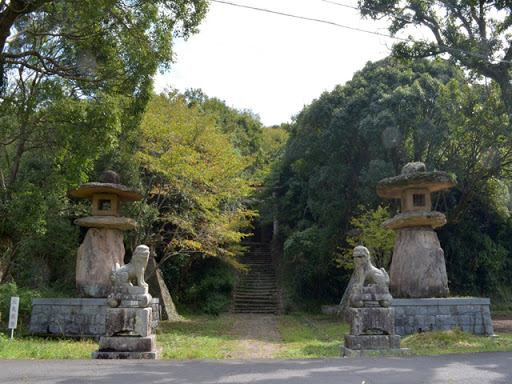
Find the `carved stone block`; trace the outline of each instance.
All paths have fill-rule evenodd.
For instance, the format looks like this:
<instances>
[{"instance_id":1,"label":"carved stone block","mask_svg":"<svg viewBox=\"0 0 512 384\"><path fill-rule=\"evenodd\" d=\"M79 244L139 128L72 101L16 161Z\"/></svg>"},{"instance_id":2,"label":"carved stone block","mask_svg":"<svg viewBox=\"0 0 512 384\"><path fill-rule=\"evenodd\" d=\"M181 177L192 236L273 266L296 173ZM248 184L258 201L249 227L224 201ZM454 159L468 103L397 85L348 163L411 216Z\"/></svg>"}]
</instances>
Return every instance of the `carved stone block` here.
<instances>
[{"instance_id":1,"label":"carved stone block","mask_svg":"<svg viewBox=\"0 0 512 384\"><path fill-rule=\"evenodd\" d=\"M384 334L393 335L395 334L395 319L394 308L348 308L348 314L350 325L350 334L357 336L362 335L365 333L371 333L380 332Z\"/></svg>"},{"instance_id":2,"label":"carved stone block","mask_svg":"<svg viewBox=\"0 0 512 384\"><path fill-rule=\"evenodd\" d=\"M106 336L108 337L127 334L135 334L144 337L151 335L151 323L152 307L146 308L111 308L107 310L106 323Z\"/></svg>"},{"instance_id":3,"label":"carved stone block","mask_svg":"<svg viewBox=\"0 0 512 384\"><path fill-rule=\"evenodd\" d=\"M401 342L401 337L398 335L362 335L358 336L347 334L345 334L345 347L352 349L358 350L365 349L399 349Z\"/></svg>"},{"instance_id":4,"label":"carved stone block","mask_svg":"<svg viewBox=\"0 0 512 384\"><path fill-rule=\"evenodd\" d=\"M156 335L153 334L146 337L121 336L111 337L101 337L99 344L99 352L111 352L115 351L122 352L148 352L156 350Z\"/></svg>"},{"instance_id":5,"label":"carved stone block","mask_svg":"<svg viewBox=\"0 0 512 384\"><path fill-rule=\"evenodd\" d=\"M364 307L365 303L369 301L374 301L378 302L381 307L387 307L391 306L393 298L392 297L387 286L382 286L372 285L374 286L362 287L356 287L352 293L349 298L351 307L360 308Z\"/></svg>"}]
</instances>

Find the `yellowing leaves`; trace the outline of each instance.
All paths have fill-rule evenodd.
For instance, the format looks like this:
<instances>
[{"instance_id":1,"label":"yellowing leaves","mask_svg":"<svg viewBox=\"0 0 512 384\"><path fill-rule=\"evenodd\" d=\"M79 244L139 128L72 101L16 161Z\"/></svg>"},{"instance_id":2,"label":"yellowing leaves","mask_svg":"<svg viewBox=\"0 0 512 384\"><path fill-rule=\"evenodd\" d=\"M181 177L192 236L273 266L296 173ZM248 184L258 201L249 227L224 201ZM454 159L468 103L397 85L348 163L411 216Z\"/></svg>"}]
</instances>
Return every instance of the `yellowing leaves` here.
<instances>
[{"instance_id":1,"label":"yellowing leaves","mask_svg":"<svg viewBox=\"0 0 512 384\"><path fill-rule=\"evenodd\" d=\"M197 107L188 107L182 95L171 93L167 95L155 96L150 103L142 123L142 147L136 156L152 181L148 188L152 201L159 206L160 215L153 230L163 237L165 256L182 252L202 254L230 259L235 254L230 249L231 244L240 242L245 235L239 230L247 226L255 213L246 209L240 202L250 191L250 182L241 176L251 161L238 153L226 135L216 126L214 116L199 113Z\"/></svg>"}]
</instances>

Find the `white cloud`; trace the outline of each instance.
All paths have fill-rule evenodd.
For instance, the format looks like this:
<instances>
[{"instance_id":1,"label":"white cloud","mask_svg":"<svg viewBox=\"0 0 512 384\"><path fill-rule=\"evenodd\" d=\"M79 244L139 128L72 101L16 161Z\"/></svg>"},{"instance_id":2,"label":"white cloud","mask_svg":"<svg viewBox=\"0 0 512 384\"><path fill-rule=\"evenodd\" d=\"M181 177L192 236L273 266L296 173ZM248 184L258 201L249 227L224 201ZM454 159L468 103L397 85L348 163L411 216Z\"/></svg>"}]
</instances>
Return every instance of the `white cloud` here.
<instances>
[{"instance_id":1,"label":"white cloud","mask_svg":"<svg viewBox=\"0 0 512 384\"><path fill-rule=\"evenodd\" d=\"M351 79L354 72L363 68L367 61L376 61L388 55L392 41L386 38L322 23L309 21L217 3L211 3L210 11L200 28L200 33L191 37L188 41L178 41L175 46L178 61L167 74L157 76L155 80L156 90L160 91L168 85L183 91L188 88L201 88L209 97L217 97L233 107L240 109L250 109L259 115L265 125L279 124L287 121L324 91L330 91L338 84L342 84ZM356 10L331 4L320 0L230 0L236 3L291 14L333 22L342 25L387 34L384 23L361 20ZM347 4L356 5L355 0L336 0Z\"/></svg>"}]
</instances>

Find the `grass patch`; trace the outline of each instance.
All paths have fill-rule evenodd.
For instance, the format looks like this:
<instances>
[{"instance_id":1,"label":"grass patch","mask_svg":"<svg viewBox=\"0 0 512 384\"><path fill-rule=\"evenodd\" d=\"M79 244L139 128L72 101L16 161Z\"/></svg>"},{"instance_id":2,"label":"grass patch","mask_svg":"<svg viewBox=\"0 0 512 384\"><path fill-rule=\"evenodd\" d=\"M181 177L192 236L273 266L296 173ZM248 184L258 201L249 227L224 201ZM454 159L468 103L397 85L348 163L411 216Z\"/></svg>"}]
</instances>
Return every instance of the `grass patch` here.
<instances>
[{"instance_id":1,"label":"grass patch","mask_svg":"<svg viewBox=\"0 0 512 384\"><path fill-rule=\"evenodd\" d=\"M448 331L428 332L411 335L402 339L402 347L411 348L412 353L416 355L442 354L453 353L469 353L495 351L512 351L512 334L499 334L499 338L478 336L466 333L459 330L452 330Z\"/></svg>"},{"instance_id":2,"label":"grass patch","mask_svg":"<svg viewBox=\"0 0 512 384\"><path fill-rule=\"evenodd\" d=\"M172 323L166 322L161 323L162 332L157 336L157 344L163 347L163 359L220 359L229 358L231 353L239 342L231 335L231 331L235 318L232 314L222 314L218 316L206 316L194 315L188 316L181 321Z\"/></svg>"},{"instance_id":3,"label":"grass patch","mask_svg":"<svg viewBox=\"0 0 512 384\"><path fill-rule=\"evenodd\" d=\"M232 328L239 315L224 313L219 316L187 315L179 322L161 322L161 332L157 337L157 344L163 348L163 359L220 359L231 358L241 346L241 336ZM278 329L281 335L281 340L276 340L276 358L308 358L339 357L339 347L344 344L344 334L349 331L349 325L330 315L302 314L276 316ZM17 330L14 339L10 341L9 334L0 332L0 359L90 359L93 351L98 349L98 344L92 340L80 340L60 338L43 338L31 336ZM428 332L409 336L402 339L402 347L411 348L413 354L420 355L454 353L467 353L493 351L512 351L512 334L500 333L499 338L481 337L455 330L442 332Z\"/></svg>"},{"instance_id":4,"label":"grass patch","mask_svg":"<svg viewBox=\"0 0 512 384\"><path fill-rule=\"evenodd\" d=\"M276 357L283 358L305 358L336 357L340 357L340 347L344 342L344 334L349 331L349 325L332 316L304 314L296 314L298 315L277 316L278 327L281 334L283 347Z\"/></svg>"},{"instance_id":5,"label":"grass patch","mask_svg":"<svg viewBox=\"0 0 512 384\"><path fill-rule=\"evenodd\" d=\"M90 359L93 351L98 349L98 344L92 340L82 340L54 338L44 338L28 336L20 336L16 335L11 341L10 336L0 333L0 359Z\"/></svg>"}]
</instances>

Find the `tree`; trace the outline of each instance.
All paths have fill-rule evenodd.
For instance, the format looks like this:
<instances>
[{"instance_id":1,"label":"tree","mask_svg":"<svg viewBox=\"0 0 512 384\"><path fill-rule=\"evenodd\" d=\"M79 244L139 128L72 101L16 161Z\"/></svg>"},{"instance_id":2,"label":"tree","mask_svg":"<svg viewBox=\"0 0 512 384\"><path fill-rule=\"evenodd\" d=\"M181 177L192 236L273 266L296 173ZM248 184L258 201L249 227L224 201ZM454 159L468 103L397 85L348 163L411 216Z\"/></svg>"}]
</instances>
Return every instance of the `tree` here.
<instances>
[{"instance_id":1,"label":"tree","mask_svg":"<svg viewBox=\"0 0 512 384\"><path fill-rule=\"evenodd\" d=\"M33 0L0 1L0 147L0 283L8 276L12 263L16 263L20 250L26 249L26 258L48 251L31 249L27 244L45 237L51 214L57 215L69 223L74 205L69 205L63 198L68 190L82 184L93 171L95 161L116 148L133 149L136 131L150 94L153 76L158 67L166 68L173 59L173 37L186 37L195 32L207 9L207 2L203 0L163 1L83 1L77 2ZM129 139L131 147L123 142Z\"/></svg>"},{"instance_id":2,"label":"tree","mask_svg":"<svg viewBox=\"0 0 512 384\"><path fill-rule=\"evenodd\" d=\"M438 1L422 0L359 0L359 6L361 14L375 19L386 17L391 19L390 31L393 35L409 26L420 27L425 27L432 32L433 39L426 39L409 37L409 41L395 44L393 48L394 54L399 57L414 58L433 56L446 53L453 59L478 74L494 80L500 88L505 106L509 116L512 115L512 85L510 75L510 71L512 67L512 45L509 37L512 18L512 8L510 2L483 0L477 1L455 0L442 0Z\"/></svg>"},{"instance_id":3,"label":"tree","mask_svg":"<svg viewBox=\"0 0 512 384\"><path fill-rule=\"evenodd\" d=\"M19 72L28 70L49 77L55 76L66 79L74 86L82 87L82 92L89 93L103 87L115 87L131 93L142 88L148 75L152 75L159 65L168 66L173 58L172 44L173 38L179 36L187 38L191 34L197 32L197 27L207 11L207 2L203 0L171 0L128 1L110 0L73 2L49 0L11 0L0 2L0 60L2 77L7 76L7 82Z\"/></svg>"},{"instance_id":4,"label":"tree","mask_svg":"<svg viewBox=\"0 0 512 384\"><path fill-rule=\"evenodd\" d=\"M335 285L347 284L349 278L338 269L332 259L338 246L343 246L350 227L349 218L357 218L361 213L358 207L363 204L367 210L377 209L378 205L389 205L390 213L399 210L396 202L382 201L375 192L377 182L383 178L398 175L406 162L423 160L429 170L441 169L455 174L459 182L458 186L434 196L434 209L448 213L449 224L439 230L441 238L444 232L453 231L453 224L471 220L485 212L485 222L498 223L495 232L509 233L499 214L506 218L509 213L507 193L510 182L511 141L507 139L506 128L507 114L495 84L472 84L461 70L439 59L429 60L419 59L404 64L391 58L375 63L369 63L347 83L323 94L300 112L292 125L279 173L273 184L281 186L277 191L278 220L280 224L285 260L299 260L303 270L319 271L315 275L304 273L303 278L310 278L309 284L321 281L326 290L317 289L317 300L326 300ZM490 260L503 260L503 247L509 247L494 234L490 237L489 252L483 256L476 254L473 261L485 256ZM455 246L450 248L450 260L464 259ZM307 293L298 292L298 297L306 297ZM483 231L486 226L482 223L479 230ZM455 267L449 273L458 273Z\"/></svg>"},{"instance_id":5,"label":"tree","mask_svg":"<svg viewBox=\"0 0 512 384\"><path fill-rule=\"evenodd\" d=\"M251 178L257 183L255 176L263 167L264 162L262 150L263 150L262 124L258 115L254 114L251 110L238 110L229 106L223 101L217 98L208 97L201 89L189 89L183 93L188 102L189 107L194 106L198 106L200 111L214 116L216 124L220 129L224 133L229 137L230 141L241 155L252 158L252 164L246 169L247 177Z\"/></svg>"},{"instance_id":6,"label":"tree","mask_svg":"<svg viewBox=\"0 0 512 384\"><path fill-rule=\"evenodd\" d=\"M137 243L157 243L159 248L159 263L162 264L170 258L183 254L190 254L220 258L233 264L237 264L234 257L239 249L236 245L247 235L239 230L246 227L254 213L244 207L241 200L249 194L250 181L242 177L248 162L244 157L237 154L227 135L222 133L215 123L215 116L200 113L198 106L189 107L184 97L173 92L167 95L155 96L151 102L142 122L142 148L137 154L144 171L144 179L148 193L148 202L153 209L151 218L141 221L147 223L139 234Z\"/></svg>"},{"instance_id":7,"label":"tree","mask_svg":"<svg viewBox=\"0 0 512 384\"><path fill-rule=\"evenodd\" d=\"M360 212L349 221L353 229L349 231L346 239L347 247L339 247L341 253L335 258L341 268L353 269L353 249L357 246L362 245L368 248L371 254L372 260L378 268L383 268L388 269L391 262L391 258L396 237L396 232L392 230L383 228L382 223L391 217L387 207L383 208L379 206L375 209L366 210L363 206L359 206Z\"/></svg>"}]
</instances>

